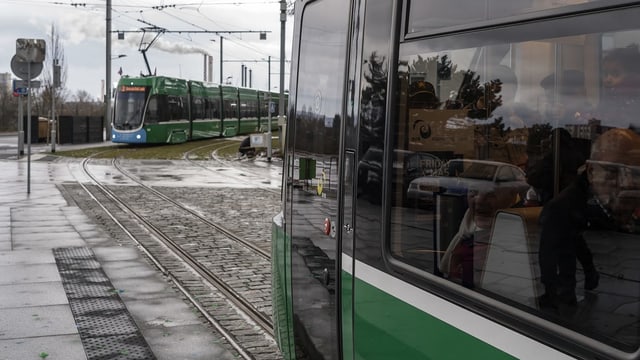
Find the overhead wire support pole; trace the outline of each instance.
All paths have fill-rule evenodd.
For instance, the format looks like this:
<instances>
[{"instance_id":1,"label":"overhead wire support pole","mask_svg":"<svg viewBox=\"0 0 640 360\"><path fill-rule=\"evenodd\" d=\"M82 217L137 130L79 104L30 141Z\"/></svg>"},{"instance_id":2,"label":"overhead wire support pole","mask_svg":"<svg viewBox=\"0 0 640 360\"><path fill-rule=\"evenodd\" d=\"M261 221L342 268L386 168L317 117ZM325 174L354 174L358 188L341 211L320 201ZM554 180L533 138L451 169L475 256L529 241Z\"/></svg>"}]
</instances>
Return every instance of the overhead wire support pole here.
<instances>
[{"instance_id":1,"label":"overhead wire support pole","mask_svg":"<svg viewBox=\"0 0 640 360\"><path fill-rule=\"evenodd\" d=\"M268 88L267 92L268 96L268 133L267 138L268 136L267 147L267 161L271 163L272 153L272 108L271 104L272 100L271 95L271 55L268 58Z\"/></svg>"},{"instance_id":2,"label":"overhead wire support pole","mask_svg":"<svg viewBox=\"0 0 640 360\"><path fill-rule=\"evenodd\" d=\"M287 9L287 5L286 0L280 0L280 14L281 30L280 53L280 71L279 94L279 109L278 122L280 129L280 139L281 153L284 154L284 142L286 135L285 107L284 94L284 85L285 63L285 37Z\"/></svg>"},{"instance_id":3,"label":"overhead wire support pole","mask_svg":"<svg viewBox=\"0 0 640 360\"><path fill-rule=\"evenodd\" d=\"M105 123L105 132L107 139L111 140L111 70L111 9L111 0L107 0L106 3L106 60L105 58L106 66L106 72L105 77L106 81L105 88L105 117L104 115Z\"/></svg>"}]
</instances>

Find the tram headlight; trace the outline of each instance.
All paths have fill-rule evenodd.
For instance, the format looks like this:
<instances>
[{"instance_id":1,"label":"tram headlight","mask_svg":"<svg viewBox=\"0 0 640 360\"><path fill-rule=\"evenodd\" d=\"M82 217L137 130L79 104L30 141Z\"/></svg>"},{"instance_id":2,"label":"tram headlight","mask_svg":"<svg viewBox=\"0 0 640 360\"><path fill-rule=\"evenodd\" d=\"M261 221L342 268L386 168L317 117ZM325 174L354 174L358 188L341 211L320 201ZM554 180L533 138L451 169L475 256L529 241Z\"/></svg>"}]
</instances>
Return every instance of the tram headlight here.
<instances>
[{"instance_id":1,"label":"tram headlight","mask_svg":"<svg viewBox=\"0 0 640 360\"><path fill-rule=\"evenodd\" d=\"M116 137L116 135L114 134L112 134L112 139L115 139Z\"/></svg>"},{"instance_id":2,"label":"tram headlight","mask_svg":"<svg viewBox=\"0 0 640 360\"><path fill-rule=\"evenodd\" d=\"M140 140L141 138L142 137L138 134L137 136L136 134L136 139Z\"/></svg>"}]
</instances>

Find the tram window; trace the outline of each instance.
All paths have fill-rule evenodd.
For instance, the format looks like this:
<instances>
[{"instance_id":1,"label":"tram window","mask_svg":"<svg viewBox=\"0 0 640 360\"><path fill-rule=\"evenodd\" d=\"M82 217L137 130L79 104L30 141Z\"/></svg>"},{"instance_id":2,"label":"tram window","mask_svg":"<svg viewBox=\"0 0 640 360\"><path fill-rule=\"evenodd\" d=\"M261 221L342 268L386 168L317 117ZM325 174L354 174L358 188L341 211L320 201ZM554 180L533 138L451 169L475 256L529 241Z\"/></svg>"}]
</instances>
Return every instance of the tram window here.
<instances>
[{"instance_id":1,"label":"tram window","mask_svg":"<svg viewBox=\"0 0 640 360\"><path fill-rule=\"evenodd\" d=\"M237 104L235 100L224 100L224 112L225 118L236 118L238 117L237 108Z\"/></svg>"},{"instance_id":2,"label":"tram window","mask_svg":"<svg viewBox=\"0 0 640 360\"><path fill-rule=\"evenodd\" d=\"M220 101L216 99L212 100L210 99L206 99L206 114L208 118L219 119L220 117Z\"/></svg>"},{"instance_id":3,"label":"tram window","mask_svg":"<svg viewBox=\"0 0 640 360\"><path fill-rule=\"evenodd\" d=\"M549 2L545 0L512 0L507 2L499 0L488 0L471 2L463 0L449 1L409 1L408 33L427 31L434 31L448 27L469 26L474 23L479 23L491 20L512 17L517 15L528 14L552 8L568 8L565 10L570 12L569 8L576 5L591 2L595 2L603 0L570 0Z\"/></svg>"},{"instance_id":4,"label":"tram window","mask_svg":"<svg viewBox=\"0 0 640 360\"><path fill-rule=\"evenodd\" d=\"M145 121L147 124L151 124L158 123L160 120L159 101L157 96L151 96L148 103L146 112Z\"/></svg>"},{"instance_id":5,"label":"tram window","mask_svg":"<svg viewBox=\"0 0 640 360\"><path fill-rule=\"evenodd\" d=\"M258 100L250 100L246 101L241 101L240 106L241 118L247 118L256 117L257 101Z\"/></svg>"},{"instance_id":6,"label":"tram window","mask_svg":"<svg viewBox=\"0 0 640 360\"><path fill-rule=\"evenodd\" d=\"M117 94L114 124L119 129L123 129L127 130L137 128L142 122L142 112L144 108L146 92L138 91L118 91Z\"/></svg>"},{"instance_id":7,"label":"tram window","mask_svg":"<svg viewBox=\"0 0 640 360\"><path fill-rule=\"evenodd\" d=\"M206 115L205 112L205 101L203 98L199 97L194 97L193 104L192 115L193 119L204 119Z\"/></svg>"},{"instance_id":8,"label":"tram window","mask_svg":"<svg viewBox=\"0 0 640 360\"><path fill-rule=\"evenodd\" d=\"M179 96L166 95L167 100L168 114L168 120L173 120L186 119L187 117L186 109L185 104L185 99Z\"/></svg>"},{"instance_id":9,"label":"tram window","mask_svg":"<svg viewBox=\"0 0 640 360\"><path fill-rule=\"evenodd\" d=\"M640 346L640 331L636 325L640 319L640 307L635 306L640 295L640 264L633 260L635 248L640 239L640 121L640 29L587 33L555 38L531 39L527 30L515 28L528 41L434 50L430 39L400 45L398 68L398 104L392 126L395 163L405 165L389 170L391 194L389 256L428 279L424 272L447 280L452 289L465 287L625 351L636 351ZM464 44L462 37L452 36L448 44ZM435 160L428 162L415 160L418 156ZM405 153L410 154L405 162L397 160ZM482 35L493 41L491 30ZM566 312L557 309L579 309Z\"/></svg>"}]
</instances>

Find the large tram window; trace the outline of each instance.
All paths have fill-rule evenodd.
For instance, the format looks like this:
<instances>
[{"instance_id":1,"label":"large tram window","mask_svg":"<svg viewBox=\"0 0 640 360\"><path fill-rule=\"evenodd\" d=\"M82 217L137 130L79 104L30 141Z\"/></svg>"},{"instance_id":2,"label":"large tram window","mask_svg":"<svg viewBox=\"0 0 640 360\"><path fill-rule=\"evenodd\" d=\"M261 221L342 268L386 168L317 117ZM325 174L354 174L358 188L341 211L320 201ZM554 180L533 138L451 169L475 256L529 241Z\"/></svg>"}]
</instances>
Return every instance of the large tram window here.
<instances>
[{"instance_id":1,"label":"large tram window","mask_svg":"<svg viewBox=\"0 0 640 360\"><path fill-rule=\"evenodd\" d=\"M118 91L117 96L115 114L113 122L115 127L122 130L128 130L138 128L142 122L142 116L145 103L146 91L139 91L137 87L135 91Z\"/></svg>"},{"instance_id":2,"label":"large tram window","mask_svg":"<svg viewBox=\"0 0 640 360\"><path fill-rule=\"evenodd\" d=\"M636 351L640 345L640 306L640 267L635 250L640 240L640 33L633 19L640 11L635 9L625 25L620 12L584 21L583 32L562 37L533 39L536 29L556 26L552 22L488 31L477 37L461 36L401 44L398 68L398 107L392 125L393 169L389 169L391 194L389 252L396 265L428 279L443 278L452 289L465 287L625 351ZM513 38L520 35L527 41L496 44L499 32ZM615 29L594 32L594 25ZM484 46L477 42L481 37L491 42Z\"/></svg>"}]
</instances>

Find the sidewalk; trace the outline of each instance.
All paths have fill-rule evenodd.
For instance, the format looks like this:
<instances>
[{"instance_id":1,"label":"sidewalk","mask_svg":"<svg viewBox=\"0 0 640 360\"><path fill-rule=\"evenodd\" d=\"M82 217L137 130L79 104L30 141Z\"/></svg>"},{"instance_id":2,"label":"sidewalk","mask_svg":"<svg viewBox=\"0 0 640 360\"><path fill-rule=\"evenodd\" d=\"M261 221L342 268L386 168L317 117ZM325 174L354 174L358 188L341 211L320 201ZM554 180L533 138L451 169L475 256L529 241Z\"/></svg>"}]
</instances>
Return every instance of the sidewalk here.
<instances>
[{"instance_id":1,"label":"sidewalk","mask_svg":"<svg viewBox=\"0 0 640 360\"><path fill-rule=\"evenodd\" d=\"M67 204L55 184L73 179L66 165L33 160L44 155L36 151L31 160L30 194L27 194L27 158L0 160L0 172L2 179L0 190L0 313L0 359L20 360L27 359L62 359L66 360L99 358L130 359L233 359L233 355L220 346L221 339L216 338L159 272L145 261L135 247L118 245L75 206Z\"/></svg>"}]
</instances>

